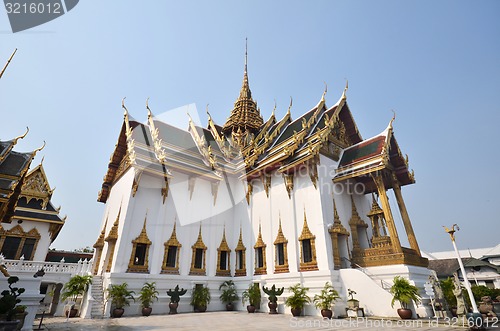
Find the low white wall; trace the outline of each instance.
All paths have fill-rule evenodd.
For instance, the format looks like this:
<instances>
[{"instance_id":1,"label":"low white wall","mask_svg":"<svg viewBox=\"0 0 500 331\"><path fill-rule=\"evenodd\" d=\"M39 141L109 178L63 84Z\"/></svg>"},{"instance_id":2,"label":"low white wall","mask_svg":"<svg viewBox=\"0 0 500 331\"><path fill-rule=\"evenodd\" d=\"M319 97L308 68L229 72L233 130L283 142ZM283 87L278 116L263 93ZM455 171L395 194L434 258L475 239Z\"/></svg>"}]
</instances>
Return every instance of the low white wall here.
<instances>
[{"instance_id":1,"label":"low white wall","mask_svg":"<svg viewBox=\"0 0 500 331\"><path fill-rule=\"evenodd\" d=\"M396 309L398 307L392 308L391 305L392 295L381 287L372 279L367 275L361 271L356 269L340 269L340 278L343 285L343 291L342 296L347 296L347 290L352 288L356 293L353 297L358 300L361 308L364 308L365 315L369 316L398 317Z\"/></svg>"}]
</instances>

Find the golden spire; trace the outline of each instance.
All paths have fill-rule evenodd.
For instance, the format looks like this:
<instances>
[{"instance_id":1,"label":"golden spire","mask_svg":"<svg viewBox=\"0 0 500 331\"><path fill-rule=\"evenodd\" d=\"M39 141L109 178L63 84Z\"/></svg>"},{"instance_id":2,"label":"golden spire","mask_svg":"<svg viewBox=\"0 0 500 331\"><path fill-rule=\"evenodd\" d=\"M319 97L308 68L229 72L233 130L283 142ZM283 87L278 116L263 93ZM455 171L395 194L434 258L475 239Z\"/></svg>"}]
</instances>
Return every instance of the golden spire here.
<instances>
[{"instance_id":1,"label":"golden spire","mask_svg":"<svg viewBox=\"0 0 500 331\"><path fill-rule=\"evenodd\" d=\"M108 235L105 239L105 241L109 242L110 241L116 241L118 238L118 226L121 212L121 208L122 206L120 203L119 211L115 221Z\"/></svg>"},{"instance_id":2,"label":"golden spire","mask_svg":"<svg viewBox=\"0 0 500 331\"><path fill-rule=\"evenodd\" d=\"M334 223L339 224L341 223L340 220L337 210L336 205L335 199L333 199L334 211Z\"/></svg>"},{"instance_id":3,"label":"golden spire","mask_svg":"<svg viewBox=\"0 0 500 331\"><path fill-rule=\"evenodd\" d=\"M107 226L107 222L109 217L109 212L106 218L104 226L97 240L93 246L95 248L102 248L104 245L105 231Z\"/></svg>"},{"instance_id":4,"label":"golden spire","mask_svg":"<svg viewBox=\"0 0 500 331\"><path fill-rule=\"evenodd\" d=\"M256 102L252 99L251 92L249 85L247 66L247 60L248 56L247 47L247 43L246 41L245 54L245 60L243 81L239 96L234 105L229 117L223 127L223 132L226 134L233 132L238 132L243 133L248 130L255 134L260 129L263 124L263 120L257 107Z\"/></svg>"},{"instance_id":5,"label":"golden spire","mask_svg":"<svg viewBox=\"0 0 500 331\"><path fill-rule=\"evenodd\" d=\"M0 80L3 75L9 64L17 51L17 48L16 48L8 60L4 67L0 73Z\"/></svg>"},{"instance_id":6,"label":"golden spire","mask_svg":"<svg viewBox=\"0 0 500 331\"><path fill-rule=\"evenodd\" d=\"M341 99L346 99L346 93L348 89L348 81L346 78L346 85L342 94Z\"/></svg>"}]
</instances>

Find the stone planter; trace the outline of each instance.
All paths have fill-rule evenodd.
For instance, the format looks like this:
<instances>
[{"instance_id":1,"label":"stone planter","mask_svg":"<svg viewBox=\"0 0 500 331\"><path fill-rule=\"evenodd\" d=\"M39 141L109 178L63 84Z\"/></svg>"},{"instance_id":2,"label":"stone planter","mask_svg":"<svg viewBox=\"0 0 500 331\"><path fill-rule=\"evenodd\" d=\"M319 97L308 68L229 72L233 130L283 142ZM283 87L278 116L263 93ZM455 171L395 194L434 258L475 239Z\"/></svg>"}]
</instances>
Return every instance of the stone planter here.
<instances>
[{"instance_id":1,"label":"stone planter","mask_svg":"<svg viewBox=\"0 0 500 331\"><path fill-rule=\"evenodd\" d=\"M412 311L413 310L404 308L400 308L396 310L401 319L411 319L412 317Z\"/></svg>"},{"instance_id":2,"label":"stone planter","mask_svg":"<svg viewBox=\"0 0 500 331\"><path fill-rule=\"evenodd\" d=\"M277 309L278 305L277 302L268 302L268 306L270 311L269 310L269 314L278 314Z\"/></svg>"},{"instance_id":3,"label":"stone planter","mask_svg":"<svg viewBox=\"0 0 500 331\"><path fill-rule=\"evenodd\" d=\"M124 313L124 309L122 308L116 308L112 310L112 314L111 317L114 318L118 318L122 317L122 316Z\"/></svg>"},{"instance_id":4,"label":"stone planter","mask_svg":"<svg viewBox=\"0 0 500 331\"><path fill-rule=\"evenodd\" d=\"M169 310L170 308L169 314L177 314L178 302L170 302L169 305Z\"/></svg>"},{"instance_id":5,"label":"stone planter","mask_svg":"<svg viewBox=\"0 0 500 331\"><path fill-rule=\"evenodd\" d=\"M302 309L303 308L291 308L291 312L293 316L293 317L297 317L301 315Z\"/></svg>"},{"instance_id":6,"label":"stone planter","mask_svg":"<svg viewBox=\"0 0 500 331\"><path fill-rule=\"evenodd\" d=\"M321 312L322 317L324 318L331 319L333 315L333 311L329 309L322 309Z\"/></svg>"},{"instance_id":7,"label":"stone planter","mask_svg":"<svg viewBox=\"0 0 500 331\"><path fill-rule=\"evenodd\" d=\"M150 307L143 307L141 311L143 317L144 316L150 316L152 312L152 308Z\"/></svg>"}]
</instances>

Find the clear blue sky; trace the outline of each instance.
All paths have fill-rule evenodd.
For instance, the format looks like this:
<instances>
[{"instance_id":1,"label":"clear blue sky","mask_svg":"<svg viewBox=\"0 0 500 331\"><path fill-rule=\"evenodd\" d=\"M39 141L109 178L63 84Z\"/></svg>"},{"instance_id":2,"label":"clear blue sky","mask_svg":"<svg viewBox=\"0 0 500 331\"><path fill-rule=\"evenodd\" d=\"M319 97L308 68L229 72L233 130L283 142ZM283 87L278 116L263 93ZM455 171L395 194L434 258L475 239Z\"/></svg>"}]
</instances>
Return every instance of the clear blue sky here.
<instances>
[{"instance_id":1,"label":"clear blue sky","mask_svg":"<svg viewBox=\"0 0 500 331\"><path fill-rule=\"evenodd\" d=\"M202 111L208 102L213 117L219 124L224 122L238 94L242 80L245 38L248 37L250 86L265 118L269 117L276 98L278 118L285 114L291 95L294 101L292 113L295 118L319 102L326 81L328 85L327 106L338 101L347 77L349 81L348 102L363 137L368 138L382 131L392 116L391 108L396 111L395 133L403 152L408 154L418 183L402 188L421 248L428 251L451 250L451 243L441 226L457 223L462 227L456 238L460 248L493 246L499 243L499 178L498 127L500 120L500 1L112 1L81 1L72 11L53 21L25 32L12 34L5 12L0 10L0 63L1 67L16 47L18 52L0 83L0 139L10 139L24 132L26 125L31 129L28 137L18 144L17 150L31 151L47 140L47 146L34 162L35 166L45 154L44 165L51 185L57 187L53 200L68 216L67 223L52 247L70 249L92 245L98 236L104 205L95 201L122 123L121 99L126 95L128 110L139 120L146 120L145 100L149 96L151 110L156 114L194 102Z\"/></svg>"}]
</instances>

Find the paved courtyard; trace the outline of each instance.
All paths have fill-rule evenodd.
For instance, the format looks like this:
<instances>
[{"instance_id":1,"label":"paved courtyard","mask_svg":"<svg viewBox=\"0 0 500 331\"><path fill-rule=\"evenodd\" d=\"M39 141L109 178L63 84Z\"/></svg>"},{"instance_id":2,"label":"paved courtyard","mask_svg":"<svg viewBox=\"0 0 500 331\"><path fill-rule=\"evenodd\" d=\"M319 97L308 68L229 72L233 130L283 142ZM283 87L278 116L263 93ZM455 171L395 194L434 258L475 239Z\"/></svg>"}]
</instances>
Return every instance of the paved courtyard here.
<instances>
[{"instance_id":1,"label":"paved courtyard","mask_svg":"<svg viewBox=\"0 0 500 331\"><path fill-rule=\"evenodd\" d=\"M394 319L379 319L371 318L322 320L318 317L309 316L294 318L290 315L271 315L263 313L249 314L245 312L208 312L204 313L195 313L172 315L154 315L147 317L123 317L119 319L110 319L92 320L75 318L68 321L64 318L46 318L43 322L43 330L118 330L122 331L137 330L171 330L182 331L205 330L223 331L228 330L249 330L253 331L286 330L410 330L425 330L442 331L465 330L466 328L457 325L456 321L444 322L437 324L435 320L415 320L405 321ZM500 330L498 323L490 326L489 330ZM37 328L40 320L36 319L35 323Z\"/></svg>"}]
</instances>

